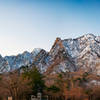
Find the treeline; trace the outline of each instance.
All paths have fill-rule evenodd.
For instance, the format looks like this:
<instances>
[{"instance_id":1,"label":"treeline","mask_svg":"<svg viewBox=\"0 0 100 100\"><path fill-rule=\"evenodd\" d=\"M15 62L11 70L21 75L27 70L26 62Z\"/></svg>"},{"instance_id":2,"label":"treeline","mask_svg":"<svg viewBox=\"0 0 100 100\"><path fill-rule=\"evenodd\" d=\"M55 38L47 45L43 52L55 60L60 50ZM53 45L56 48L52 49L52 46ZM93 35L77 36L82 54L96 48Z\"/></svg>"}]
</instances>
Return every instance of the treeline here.
<instances>
[{"instance_id":1,"label":"treeline","mask_svg":"<svg viewBox=\"0 0 100 100\"><path fill-rule=\"evenodd\" d=\"M59 98L57 99L64 97L63 99L66 100L100 100L100 76L98 76L94 74L89 74L91 73L81 71L75 72L72 73L72 72L53 74L46 75L45 73L43 74L41 74L37 68L38 67L33 66L30 70L26 65L24 68L23 66L22 72L16 71L8 73L2 74L0 76L0 100L7 100L7 97L10 96L14 99L12 100L30 100L30 95L37 95L38 92L40 92L44 95L47 95L54 98Z\"/></svg>"},{"instance_id":2,"label":"treeline","mask_svg":"<svg viewBox=\"0 0 100 100\"><path fill-rule=\"evenodd\" d=\"M57 97L62 97L66 98L62 100L100 100L100 76L93 74L88 73L88 72L79 71L77 72L72 72L74 73L68 72L70 73L65 73L57 74L53 80L53 77L55 76L52 75L48 77L48 82L46 81L47 86L49 86L49 91L47 91L47 93Z\"/></svg>"},{"instance_id":3,"label":"treeline","mask_svg":"<svg viewBox=\"0 0 100 100\"><path fill-rule=\"evenodd\" d=\"M33 95L37 95L38 91L39 92L43 93L44 87L45 89L45 81L43 80L43 76L35 66L33 66L33 68L31 70L27 68L29 67L25 66L22 70L24 71L21 73L17 70L18 71L14 71L9 73L1 74L0 77L0 100L7 100L7 97L10 96L14 99L12 100L30 100L30 95L35 94Z\"/></svg>"}]
</instances>

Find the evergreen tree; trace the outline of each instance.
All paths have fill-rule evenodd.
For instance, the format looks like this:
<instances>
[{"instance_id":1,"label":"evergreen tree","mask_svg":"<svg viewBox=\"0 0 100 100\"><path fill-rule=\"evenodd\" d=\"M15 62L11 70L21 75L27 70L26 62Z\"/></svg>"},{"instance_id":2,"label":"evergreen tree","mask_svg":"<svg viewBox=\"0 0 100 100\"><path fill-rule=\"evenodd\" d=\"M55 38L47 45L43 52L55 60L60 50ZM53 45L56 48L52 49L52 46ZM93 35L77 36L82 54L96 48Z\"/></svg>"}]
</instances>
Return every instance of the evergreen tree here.
<instances>
[{"instance_id":1,"label":"evergreen tree","mask_svg":"<svg viewBox=\"0 0 100 100\"><path fill-rule=\"evenodd\" d=\"M29 70L25 69L23 75L24 78L28 78L30 82L29 86L30 84L31 86L33 91L32 91L35 96L38 92L43 92L43 90L45 86L45 84L43 83L45 83L43 79L43 76L36 67L37 66L32 66L32 67L31 71L29 68Z\"/></svg>"}]
</instances>

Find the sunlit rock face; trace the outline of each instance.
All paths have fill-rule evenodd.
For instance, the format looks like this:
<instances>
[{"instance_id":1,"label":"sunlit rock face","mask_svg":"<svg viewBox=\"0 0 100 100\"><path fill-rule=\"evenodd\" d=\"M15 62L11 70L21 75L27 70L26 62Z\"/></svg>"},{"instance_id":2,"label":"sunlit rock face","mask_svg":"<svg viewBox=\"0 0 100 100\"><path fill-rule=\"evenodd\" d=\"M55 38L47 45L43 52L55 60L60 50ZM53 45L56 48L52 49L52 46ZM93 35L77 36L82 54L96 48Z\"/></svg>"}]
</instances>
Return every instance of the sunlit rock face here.
<instances>
[{"instance_id":1,"label":"sunlit rock face","mask_svg":"<svg viewBox=\"0 0 100 100\"><path fill-rule=\"evenodd\" d=\"M59 38L56 39L54 44L51 49L50 52L47 53L46 51L42 52L37 56L36 56L38 63L36 64L40 69L42 72L51 73L51 74L54 73L76 71L80 69L90 72L94 72L95 73L100 74L100 38L99 36L95 36L92 34L87 34L85 35L75 39L66 39L62 40ZM40 60L40 56L42 56L41 58ZM38 60L39 57L39 62Z\"/></svg>"},{"instance_id":2,"label":"sunlit rock face","mask_svg":"<svg viewBox=\"0 0 100 100\"><path fill-rule=\"evenodd\" d=\"M87 34L83 36L75 39L71 39L63 40L63 43L65 47L68 52L68 53L74 60L74 62L78 69L79 68L84 69L84 70L92 72L92 71L97 73L100 74L100 38L99 36L95 36L92 34Z\"/></svg>"},{"instance_id":3,"label":"sunlit rock face","mask_svg":"<svg viewBox=\"0 0 100 100\"><path fill-rule=\"evenodd\" d=\"M84 35L75 39L66 39L62 40L61 38L56 38L56 39L50 51L48 52L42 49L34 49L31 53L26 51L23 53L16 56L8 56L4 57L4 58L0 56L0 68L1 68L0 72L8 71L12 71L12 70L20 68L22 66L29 65L31 67L33 64L40 69L41 73L54 74L54 73L67 72L72 72L80 70L80 69L86 71L95 73L99 75L100 75L100 36L95 36L92 34L88 34Z\"/></svg>"}]
</instances>

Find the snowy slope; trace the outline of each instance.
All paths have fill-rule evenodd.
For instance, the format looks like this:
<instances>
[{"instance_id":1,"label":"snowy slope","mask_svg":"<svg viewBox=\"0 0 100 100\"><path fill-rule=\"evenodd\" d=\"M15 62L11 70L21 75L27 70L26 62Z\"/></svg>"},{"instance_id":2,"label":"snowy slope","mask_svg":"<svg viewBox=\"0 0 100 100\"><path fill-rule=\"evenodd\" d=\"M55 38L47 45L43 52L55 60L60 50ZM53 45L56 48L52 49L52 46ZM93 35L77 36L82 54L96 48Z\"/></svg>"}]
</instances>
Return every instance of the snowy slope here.
<instances>
[{"instance_id":1,"label":"snowy slope","mask_svg":"<svg viewBox=\"0 0 100 100\"><path fill-rule=\"evenodd\" d=\"M0 72L3 72L12 71L12 70L20 68L22 66L33 64L32 63L35 57L41 50L42 49L36 48L38 49L34 49L31 53L27 51L26 51L21 54L19 54L15 56L6 56L4 57L0 56Z\"/></svg>"},{"instance_id":2,"label":"snowy slope","mask_svg":"<svg viewBox=\"0 0 100 100\"><path fill-rule=\"evenodd\" d=\"M92 72L100 75L100 36L95 36L92 34L87 34L85 35L84 35L75 39L65 39L63 40L57 37L50 51L48 52L42 49L34 49L31 53L26 51L23 53L16 56L7 56L3 58L4 57L0 56L0 72L9 71L20 68L22 66L28 65L31 66L33 62L40 70L43 73L51 74L63 72L73 72L81 69L85 71Z\"/></svg>"},{"instance_id":3,"label":"snowy slope","mask_svg":"<svg viewBox=\"0 0 100 100\"><path fill-rule=\"evenodd\" d=\"M100 36L95 36L92 34L86 34L86 35L79 37L75 39L66 39L62 40L59 38L56 39L54 43L54 44L51 49L48 53L44 55L41 52L42 57L38 62L39 55L37 58L38 64L35 65L38 66L42 72L51 73L55 73L71 71L76 71L80 69L90 72L94 72L95 73L100 74Z\"/></svg>"}]
</instances>

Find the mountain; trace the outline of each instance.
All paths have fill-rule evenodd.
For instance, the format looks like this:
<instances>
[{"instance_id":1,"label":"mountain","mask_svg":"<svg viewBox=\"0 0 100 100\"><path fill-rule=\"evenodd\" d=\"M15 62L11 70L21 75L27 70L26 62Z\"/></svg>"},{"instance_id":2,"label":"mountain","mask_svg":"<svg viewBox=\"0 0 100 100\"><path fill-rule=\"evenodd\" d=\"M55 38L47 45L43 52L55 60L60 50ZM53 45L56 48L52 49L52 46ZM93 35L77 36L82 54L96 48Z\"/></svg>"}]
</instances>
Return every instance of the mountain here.
<instances>
[{"instance_id":1,"label":"mountain","mask_svg":"<svg viewBox=\"0 0 100 100\"><path fill-rule=\"evenodd\" d=\"M0 56L0 71L1 73L4 72L12 71L21 67L22 66L24 66L32 64L33 61L35 57L41 50L42 49L37 48L35 49L31 52L31 53L27 51L26 51L21 54L19 54L15 56L6 56L4 57Z\"/></svg>"},{"instance_id":2,"label":"mountain","mask_svg":"<svg viewBox=\"0 0 100 100\"><path fill-rule=\"evenodd\" d=\"M62 40L61 38L56 38L56 39L50 51L48 52L42 49L36 49L32 52L31 53L26 51L23 53L16 56L7 56L3 58L4 57L0 56L0 72L11 71L15 69L17 69L21 67L22 66L29 65L29 67L31 67L33 63L34 64L40 69L41 73L49 74L53 74L63 72L74 72L79 70L83 70L87 72L94 73L100 75L100 36L95 36L92 34L86 34L82 36L74 39L66 39Z\"/></svg>"},{"instance_id":3,"label":"mountain","mask_svg":"<svg viewBox=\"0 0 100 100\"><path fill-rule=\"evenodd\" d=\"M0 54L0 73L4 72L8 72L10 69L10 65L9 67L8 61L6 61Z\"/></svg>"},{"instance_id":4,"label":"mountain","mask_svg":"<svg viewBox=\"0 0 100 100\"><path fill-rule=\"evenodd\" d=\"M62 40L59 38L56 39L53 46L52 47L50 51L51 52L42 51L36 56L34 62L36 65L41 71L42 72L44 72L48 74L60 73L61 72L72 72L80 70L83 70L88 72L92 72L100 75L100 36L95 36L92 34L86 34L86 35L79 37L75 39L66 39Z\"/></svg>"}]
</instances>

